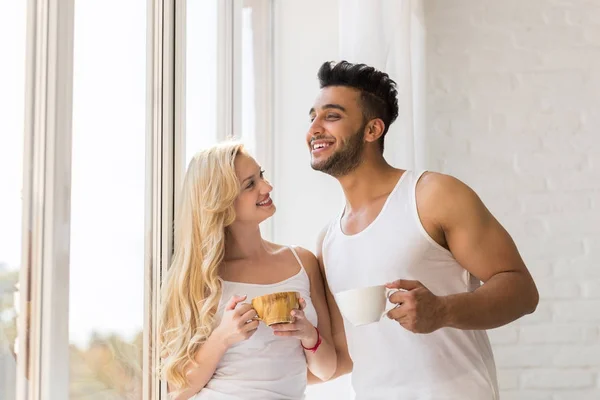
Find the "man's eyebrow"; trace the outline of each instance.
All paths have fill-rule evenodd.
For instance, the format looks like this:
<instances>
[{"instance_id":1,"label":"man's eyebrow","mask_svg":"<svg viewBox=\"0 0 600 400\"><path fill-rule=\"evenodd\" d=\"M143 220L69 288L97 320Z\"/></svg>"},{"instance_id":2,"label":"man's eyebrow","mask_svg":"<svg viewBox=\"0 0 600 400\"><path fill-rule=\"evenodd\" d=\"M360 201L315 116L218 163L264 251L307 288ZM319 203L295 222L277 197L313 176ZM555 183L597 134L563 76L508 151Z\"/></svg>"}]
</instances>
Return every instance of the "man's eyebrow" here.
<instances>
[{"instance_id":1,"label":"man's eyebrow","mask_svg":"<svg viewBox=\"0 0 600 400\"><path fill-rule=\"evenodd\" d=\"M331 108L340 110L341 111L346 112L346 109L342 106L338 104L326 104L321 108L326 109L331 109Z\"/></svg>"},{"instance_id":2,"label":"man's eyebrow","mask_svg":"<svg viewBox=\"0 0 600 400\"><path fill-rule=\"evenodd\" d=\"M320 108L325 109L337 109L343 112L346 112L346 109L342 106L338 104L337 104L329 103L331 104L326 104ZM309 115L313 114L315 112L315 108L314 107L309 110Z\"/></svg>"}]
</instances>

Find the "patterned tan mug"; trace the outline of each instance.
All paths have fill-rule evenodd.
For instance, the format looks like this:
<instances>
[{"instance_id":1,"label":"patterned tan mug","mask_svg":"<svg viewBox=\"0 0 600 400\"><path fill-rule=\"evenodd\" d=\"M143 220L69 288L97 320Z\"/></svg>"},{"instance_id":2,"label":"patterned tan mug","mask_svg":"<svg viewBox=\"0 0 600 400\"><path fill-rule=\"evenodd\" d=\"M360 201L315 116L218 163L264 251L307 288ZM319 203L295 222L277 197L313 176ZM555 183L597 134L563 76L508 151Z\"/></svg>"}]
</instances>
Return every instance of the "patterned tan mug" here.
<instances>
[{"instance_id":1,"label":"patterned tan mug","mask_svg":"<svg viewBox=\"0 0 600 400\"><path fill-rule=\"evenodd\" d=\"M299 294L296 292L279 292L277 293L269 294L254 298L251 303L258 315L258 319L262 321L268 326L281 323L292 323L294 319L291 315L291 311L295 309L299 309Z\"/></svg>"}]
</instances>

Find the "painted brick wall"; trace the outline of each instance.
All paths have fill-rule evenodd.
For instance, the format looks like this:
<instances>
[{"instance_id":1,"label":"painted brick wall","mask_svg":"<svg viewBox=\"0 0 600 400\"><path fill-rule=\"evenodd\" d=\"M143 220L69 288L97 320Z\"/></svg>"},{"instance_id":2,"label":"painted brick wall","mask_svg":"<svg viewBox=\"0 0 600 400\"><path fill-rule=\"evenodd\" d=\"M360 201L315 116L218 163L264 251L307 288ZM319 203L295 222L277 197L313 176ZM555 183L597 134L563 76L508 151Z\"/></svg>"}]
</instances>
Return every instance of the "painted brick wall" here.
<instances>
[{"instance_id":1,"label":"painted brick wall","mask_svg":"<svg viewBox=\"0 0 600 400\"><path fill-rule=\"evenodd\" d=\"M474 188L515 240L538 285L541 298L537 312L508 326L490 332L496 357L503 400L600 400L600 0L426 0L428 85L427 90L428 139L432 168L456 176Z\"/></svg>"}]
</instances>

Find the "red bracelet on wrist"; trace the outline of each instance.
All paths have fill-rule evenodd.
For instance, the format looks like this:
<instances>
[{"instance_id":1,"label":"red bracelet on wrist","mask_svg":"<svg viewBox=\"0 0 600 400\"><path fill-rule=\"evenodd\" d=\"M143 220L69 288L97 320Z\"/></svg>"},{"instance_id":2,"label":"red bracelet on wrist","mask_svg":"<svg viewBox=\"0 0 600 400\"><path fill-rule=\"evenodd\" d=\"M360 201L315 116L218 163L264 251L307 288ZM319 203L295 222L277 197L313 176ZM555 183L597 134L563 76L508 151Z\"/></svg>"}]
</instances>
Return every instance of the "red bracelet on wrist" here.
<instances>
[{"instance_id":1,"label":"red bracelet on wrist","mask_svg":"<svg viewBox=\"0 0 600 400\"><path fill-rule=\"evenodd\" d=\"M317 333L317 341L315 345L313 347L309 348L305 347L301 341L301 345L304 350L309 351L313 353L315 353L322 342L319 331L317 327L315 327L315 329Z\"/></svg>"}]
</instances>

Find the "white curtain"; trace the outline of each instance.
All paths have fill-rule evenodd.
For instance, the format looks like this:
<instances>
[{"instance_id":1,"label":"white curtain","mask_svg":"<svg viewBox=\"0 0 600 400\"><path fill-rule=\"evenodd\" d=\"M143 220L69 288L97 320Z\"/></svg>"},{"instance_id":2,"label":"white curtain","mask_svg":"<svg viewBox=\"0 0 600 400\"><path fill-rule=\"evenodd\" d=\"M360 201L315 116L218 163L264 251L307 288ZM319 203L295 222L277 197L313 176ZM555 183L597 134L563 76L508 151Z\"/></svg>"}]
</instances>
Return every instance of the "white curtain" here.
<instances>
[{"instance_id":1,"label":"white curtain","mask_svg":"<svg viewBox=\"0 0 600 400\"><path fill-rule=\"evenodd\" d=\"M368 64L388 73L397 84L398 92L399 116L386 135L385 142L385 156L392 165L408 169L421 169L427 167L425 133L425 32L422 0L339 0L339 22L340 60L346 60L350 62Z\"/></svg>"}]
</instances>

